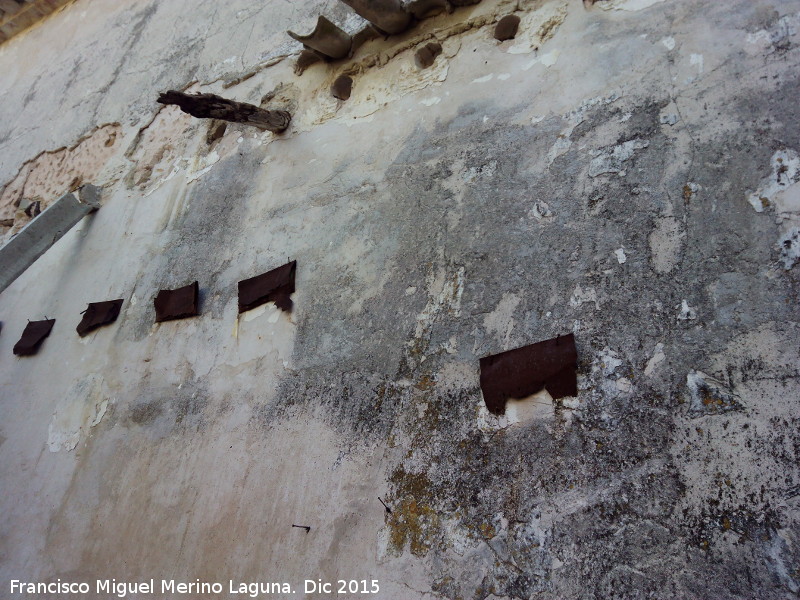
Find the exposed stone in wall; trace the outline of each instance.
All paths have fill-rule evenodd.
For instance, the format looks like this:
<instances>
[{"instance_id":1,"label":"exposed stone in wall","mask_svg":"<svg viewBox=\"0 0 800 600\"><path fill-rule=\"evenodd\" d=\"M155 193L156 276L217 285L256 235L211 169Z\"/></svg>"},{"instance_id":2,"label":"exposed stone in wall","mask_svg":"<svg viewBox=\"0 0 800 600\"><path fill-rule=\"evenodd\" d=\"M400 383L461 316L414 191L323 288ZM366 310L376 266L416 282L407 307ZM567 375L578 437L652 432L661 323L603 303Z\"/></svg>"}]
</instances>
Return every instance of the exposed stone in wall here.
<instances>
[{"instance_id":1,"label":"exposed stone in wall","mask_svg":"<svg viewBox=\"0 0 800 600\"><path fill-rule=\"evenodd\" d=\"M99 184L97 178L110 158L117 150L116 146L121 134L120 124L112 123L97 128L70 147L46 152L23 164L16 176L4 186L0 194L0 224L3 228L0 233L5 233L10 229L12 234L23 226L32 216L24 211L32 203L39 202L41 211L67 192L73 191L85 183Z\"/></svg>"}]
</instances>

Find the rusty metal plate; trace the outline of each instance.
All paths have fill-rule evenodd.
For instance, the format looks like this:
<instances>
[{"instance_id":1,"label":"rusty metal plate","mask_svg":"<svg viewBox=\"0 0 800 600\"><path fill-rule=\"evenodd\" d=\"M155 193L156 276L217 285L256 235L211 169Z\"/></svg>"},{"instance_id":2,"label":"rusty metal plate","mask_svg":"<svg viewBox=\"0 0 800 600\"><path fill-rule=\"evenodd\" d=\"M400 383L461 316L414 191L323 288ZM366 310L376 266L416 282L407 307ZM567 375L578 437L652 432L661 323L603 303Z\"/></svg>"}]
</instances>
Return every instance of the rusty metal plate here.
<instances>
[{"instance_id":1,"label":"rusty metal plate","mask_svg":"<svg viewBox=\"0 0 800 600\"><path fill-rule=\"evenodd\" d=\"M290 297L295 291L296 261L292 261L269 272L238 282L239 308L240 313L254 308L271 301L275 303L277 307L286 312L291 312L293 303Z\"/></svg>"},{"instance_id":2,"label":"rusty metal plate","mask_svg":"<svg viewBox=\"0 0 800 600\"><path fill-rule=\"evenodd\" d=\"M112 323L118 318L123 303L123 299L107 301L93 303L89 303L87 309L82 313L83 317L76 329L79 335L83 337L101 326Z\"/></svg>"},{"instance_id":3,"label":"rusty metal plate","mask_svg":"<svg viewBox=\"0 0 800 600\"><path fill-rule=\"evenodd\" d=\"M179 319L195 316L199 314L199 286L197 280L191 284L174 290L160 290L154 300L156 315L156 322L162 322L170 320Z\"/></svg>"},{"instance_id":4,"label":"rusty metal plate","mask_svg":"<svg viewBox=\"0 0 800 600\"><path fill-rule=\"evenodd\" d=\"M494 414L499 415L504 414L507 398L523 399L544 389L555 399L577 395L577 353L573 334L569 334L480 359L480 383L487 409Z\"/></svg>"},{"instance_id":5,"label":"rusty metal plate","mask_svg":"<svg viewBox=\"0 0 800 600\"><path fill-rule=\"evenodd\" d=\"M32 321L28 322L19 341L15 345L13 349L14 354L20 356L28 356L35 355L38 351L42 343L49 335L55 322L55 318L50 320Z\"/></svg>"}]
</instances>

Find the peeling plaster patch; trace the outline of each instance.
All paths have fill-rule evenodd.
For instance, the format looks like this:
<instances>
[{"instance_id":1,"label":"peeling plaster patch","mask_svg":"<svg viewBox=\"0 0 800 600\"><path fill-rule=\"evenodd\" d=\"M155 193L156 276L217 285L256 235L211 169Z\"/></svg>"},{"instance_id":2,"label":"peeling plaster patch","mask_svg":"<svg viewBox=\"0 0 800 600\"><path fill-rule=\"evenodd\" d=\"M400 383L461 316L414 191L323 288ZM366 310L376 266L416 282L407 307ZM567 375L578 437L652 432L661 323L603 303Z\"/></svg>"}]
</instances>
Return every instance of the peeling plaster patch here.
<instances>
[{"instance_id":1,"label":"peeling plaster patch","mask_svg":"<svg viewBox=\"0 0 800 600\"><path fill-rule=\"evenodd\" d=\"M662 44L670 51L674 49L676 45L676 40L672 37L666 37L661 40L661 44Z\"/></svg>"},{"instance_id":2,"label":"peeling plaster patch","mask_svg":"<svg viewBox=\"0 0 800 600\"><path fill-rule=\"evenodd\" d=\"M432 98L421 100L419 103L425 106L432 106L437 104L441 102L441 98L439 97L432 97Z\"/></svg>"},{"instance_id":3,"label":"peeling plaster patch","mask_svg":"<svg viewBox=\"0 0 800 600\"><path fill-rule=\"evenodd\" d=\"M498 80L504 81L505 80L509 79L511 76L511 74L509 73L502 73L497 76Z\"/></svg>"},{"instance_id":4,"label":"peeling plaster patch","mask_svg":"<svg viewBox=\"0 0 800 600\"><path fill-rule=\"evenodd\" d=\"M796 151L790 149L777 151L771 159L771 174L763 180L755 193L749 195L748 201L757 212L763 212L773 201L775 195L800 181L800 157Z\"/></svg>"},{"instance_id":5,"label":"peeling plaster patch","mask_svg":"<svg viewBox=\"0 0 800 600\"><path fill-rule=\"evenodd\" d=\"M629 379L621 376L617 376L616 371L623 366L623 361L616 352L606 346L596 357L593 361L592 366L592 371L594 378L600 380L600 388L603 393L611 397L629 393L633 390L633 386Z\"/></svg>"},{"instance_id":6,"label":"peeling plaster patch","mask_svg":"<svg viewBox=\"0 0 800 600\"><path fill-rule=\"evenodd\" d=\"M665 125L674 126L679 120L678 114L667 114L660 117L660 124Z\"/></svg>"},{"instance_id":7,"label":"peeling plaster patch","mask_svg":"<svg viewBox=\"0 0 800 600\"><path fill-rule=\"evenodd\" d=\"M614 251L614 252L619 264L623 264L626 262L627 258L624 248L620 248Z\"/></svg>"},{"instance_id":8,"label":"peeling plaster patch","mask_svg":"<svg viewBox=\"0 0 800 600\"><path fill-rule=\"evenodd\" d=\"M504 293L502 298L495 309L484 317L484 327L489 334L494 335L495 339L503 344L503 348L509 346L512 331L515 324L513 314L520 302L521 298L515 294L511 293Z\"/></svg>"},{"instance_id":9,"label":"peeling plaster patch","mask_svg":"<svg viewBox=\"0 0 800 600\"><path fill-rule=\"evenodd\" d=\"M140 130L136 140L125 155L134 165L128 176L130 185L149 191L156 189L180 172L184 154L197 124L192 122L192 117L174 106L168 106L161 109L149 124Z\"/></svg>"},{"instance_id":10,"label":"peeling plaster patch","mask_svg":"<svg viewBox=\"0 0 800 600\"><path fill-rule=\"evenodd\" d=\"M493 160L479 167L469 167L462 175L462 179L467 183L472 183L479 179L493 177L497 169L497 160Z\"/></svg>"},{"instance_id":11,"label":"peeling plaster patch","mask_svg":"<svg viewBox=\"0 0 800 600\"><path fill-rule=\"evenodd\" d=\"M560 156L566 153L572 147L572 142L567 134L560 134L556 141L548 153L548 164L550 165Z\"/></svg>"},{"instance_id":12,"label":"peeling plaster patch","mask_svg":"<svg viewBox=\"0 0 800 600\"><path fill-rule=\"evenodd\" d=\"M583 290L579 284L575 289L575 290L569 301L570 306L573 308L577 308L586 302L593 302L595 305L595 309L599 309L600 307L595 289L591 288Z\"/></svg>"},{"instance_id":13,"label":"peeling plaster patch","mask_svg":"<svg viewBox=\"0 0 800 600\"><path fill-rule=\"evenodd\" d=\"M456 318L460 316L461 310L461 299L464 291L465 273L465 267L460 267L457 271L448 277L443 269L436 274L429 274L427 284L429 296L427 304L417 317L414 338L407 343L411 355L421 356L420 362L426 360L424 354L428 348L433 327L440 315L448 315Z\"/></svg>"},{"instance_id":14,"label":"peeling plaster patch","mask_svg":"<svg viewBox=\"0 0 800 600\"><path fill-rule=\"evenodd\" d=\"M552 396L545 389L539 392L521 400L507 399L505 408L508 425L513 425L527 422L536 419L552 419L555 415L555 408Z\"/></svg>"},{"instance_id":15,"label":"peeling plaster patch","mask_svg":"<svg viewBox=\"0 0 800 600\"><path fill-rule=\"evenodd\" d=\"M653 268L660 273L669 273L678 263L685 234L682 230L681 224L675 217L661 217L656 220L655 227L649 237L649 243Z\"/></svg>"},{"instance_id":16,"label":"peeling plaster patch","mask_svg":"<svg viewBox=\"0 0 800 600\"><path fill-rule=\"evenodd\" d=\"M739 396L721 381L699 371L691 371L687 376L687 385L690 397L690 414L694 417L717 414L743 409Z\"/></svg>"},{"instance_id":17,"label":"peeling plaster patch","mask_svg":"<svg viewBox=\"0 0 800 600\"><path fill-rule=\"evenodd\" d=\"M679 320L685 321L690 320L696 320L697 316L695 308L689 306L688 302L684 298L680 306L680 312L677 318Z\"/></svg>"},{"instance_id":18,"label":"peeling plaster patch","mask_svg":"<svg viewBox=\"0 0 800 600\"><path fill-rule=\"evenodd\" d=\"M704 56L701 54L691 54L690 59L690 66L696 66L698 70L698 75L702 75L704 71Z\"/></svg>"},{"instance_id":19,"label":"peeling plaster patch","mask_svg":"<svg viewBox=\"0 0 800 600\"><path fill-rule=\"evenodd\" d=\"M520 68L524 71L527 71L536 65L541 64L548 68L556 64L561 53L559 49L555 49L532 60Z\"/></svg>"},{"instance_id":20,"label":"peeling plaster patch","mask_svg":"<svg viewBox=\"0 0 800 600\"><path fill-rule=\"evenodd\" d=\"M493 73L474 79L473 79L471 83L485 83L490 81L494 78L494 74Z\"/></svg>"},{"instance_id":21,"label":"peeling plaster patch","mask_svg":"<svg viewBox=\"0 0 800 600\"><path fill-rule=\"evenodd\" d=\"M61 450L71 451L77 446L81 439L86 437L90 429L98 424L105 415L109 400L103 396L103 387L104 379L99 374L91 374L73 385L59 403L49 425L48 434L48 447L51 452L57 452Z\"/></svg>"},{"instance_id":22,"label":"peeling plaster patch","mask_svg":"<svg viewBox=\"0 0 800 600\"><path fill-rule=\"evenodd\" d=\"M446 80L450 64L440 56L431 67L419 70L413 60L403 60L400 54L397 57L380 57L380 62L359 65L363 70L354 87L350 99L344 105L329 94L329 86L324 86L307 97L302 98L302 106L307 107L293 115L293 130L297 132L310 131L314 126L330 120L342 121L349 126L354 124L354 120L360 120L368 117L400 98ZM442 41L444 57L450 56L454 45L460 43L456 38ZM402 53L412 57L414 51L410 48Z\"/></svg>"},{"instance_id":23,"label":"peeling plaster patch","mask_svg":"<svg viewBox=\"0 0 800 600\"><path fill-rule=\"evenodd\" d=\"M220 157L216 151L213 151L204 157L200 157L193 162L195 163L192 167L186 174L187 183L195 181L210 171L215 164L220 160Z\"/></svg>"},{"instance_id":24,"label":"peeling plaster patch","mask_svg":"<svg viewBox=\"0 0 800 600\"><path fill-rule=\"evenodd\" d=\"M539 49L548 40L554 36L566 18L568 10L568 2L561 0L557 2L550 2L539 8L526 14L522 18L519 29L513 44L506 50L510 54L527 54Z\"/></svg>"},{"instance_id":25,"label":"peeling plaster patch","mask_svg":"<svg viewBox=\"0 0 800 600\"><path fill-rule=\"evenodd\" d=\"M590 162L589 171L589 177L596 177L603 174L617 174L621 176L625 175L624 163L633 157L635 151L649 147L649 142L645 140L634 139L615 146L595 151L592 153L594 157Z\"/></svg>"},{"instance_id":26,"label":"peeling plaster patch","mask_svg":"<svg viewBox=\"0 0 800 600\"><path fill-rule=\"evenodd\" d=\"M751 33L746 36L747 43L756 45L767 46L775 46L786 41L797 33L796 27L800 21L800 12L796 15L785 15L778 20L774 27L768 30L764 29Z\"/></svg>"},{"instance_id":27,"label":"peeling plaster patch","mask_svg":"<svg viewBox=\"0 0 800 600\"><path fill-rule=\"evenodd\" d=\"M98 127L69 148L64 147L57 150L44 152L24 164L13 179L6 184L0 192L0 220L14 220L14 233L30 220L30 216L17 209L22 208L35 201L39 201L42 211L65 193L73 191L83 184L88 183L99 185L105 182L98 180L104 168L117 150L116 145L122 134L121 126L117 122Z\"/></svg>"},{"instance_id":28,"label":"peeling plaster patch","mask_svg":"<svg viewBox=\"0 0 800 600\"><path fill-rule=\"evenodd\" d=\"M593 5L604 10L614 10L637 11L649 8L665 0L607 0Z\"/></svg>"},{"instance_id":29,"label":"peeling plaster patch","mask_svg":"<svg viewBox=\"0 0 800 600\"><path fill-rule=\"evenodd\" d=\"M647 362L644 372L645 376L651 377L660 364L666 359L666 357L663 351L664 347L663 343L657 343L654 350L653 356Z\"/></svg>"},{"instance_id":30,"label":"peeling plaster patch","mask_svg":"<svg viewBox=\"0 0 800 600\"><path fill-rule=\"evenodd\" d=\"M800 227L793 227L779 238L778 245L780 249L780 256L785 270L790 270L800 259Z\"/></svg>"},{"instance_id":31,"label":"peeling plaster patch","mask_svg":"<svg viewBox=\"0 0 800 600\"><path fill-rule=\"evenodd\" d=\"M246 322L251 321L261 316L266 312L269 307L274 307L274 305L263 304L253 309L242 313L241 314L241 319Z\"/></svg>"}]
</instances>

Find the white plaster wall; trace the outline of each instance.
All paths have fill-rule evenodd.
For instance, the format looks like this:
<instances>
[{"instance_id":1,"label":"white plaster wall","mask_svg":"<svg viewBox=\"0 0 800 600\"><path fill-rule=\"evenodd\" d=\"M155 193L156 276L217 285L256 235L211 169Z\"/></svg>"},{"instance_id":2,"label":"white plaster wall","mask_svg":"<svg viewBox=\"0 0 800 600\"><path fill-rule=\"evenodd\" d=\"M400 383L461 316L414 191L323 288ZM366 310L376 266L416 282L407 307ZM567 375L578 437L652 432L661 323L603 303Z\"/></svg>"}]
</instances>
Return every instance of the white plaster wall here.
<instances>
[{"instance_id":1,"label":"white plaster wall","mask_svg":"<svg viewBox=\"0 0 800 600\"><path fill-rule=\"evenodd\" d=\"M40 153L71 145L98 126L119 122L122 136L95 183L104 186L103 208L66 235L0 296L0 515L0 582L153 578L290 582L301 597L303 579L378 579L382 598L663 597L784 598L798 591L797 417L797 266L778 245L798 216L786 189L769 189L775 151L800 149L794 103L800 2L757 0L712 5L694 0L610 0L588 8L577 0L514 3L492 0L423 22L409 33L366 45L351 63L313 66L299 78L291 69L299 47L284 30L310 31L317 14L355 23L340 2L143 2L80 0L0 48L0 184ZM503 421L486 414L478 386L477 358L573 330L579 342L579 397L536 409L522 406ZM159 91L188 86L256 104L271 89L294 108L292 127L281 137L233 124L212 148L204 141L208 125L154 103ZM290 317L272 307L237 317L236 282L284 263L298 260L295 310ZM201 317L153 325L152 297L160 290L196 280L202 289ZM687 375L698 371L723 382L744 408L732 414L692 413ZM87 302L125 298L119 321L82 339L73 331ZM11 351L27 320L46 316L57 323L37 357L18 359ZM516 8L523 19L518 39L500 44L491 38L493 21ZM337 73L358 63L352 98L341 104L327 92ZM428 71L414 67L413 49L433 35L445 50ZM758 213L747 199L759 189L776 196L780 212ZM223 84L255 70L254 76L228 88ZM387 516L377 496L396 508Z\"/></svg>"}]
</instances>

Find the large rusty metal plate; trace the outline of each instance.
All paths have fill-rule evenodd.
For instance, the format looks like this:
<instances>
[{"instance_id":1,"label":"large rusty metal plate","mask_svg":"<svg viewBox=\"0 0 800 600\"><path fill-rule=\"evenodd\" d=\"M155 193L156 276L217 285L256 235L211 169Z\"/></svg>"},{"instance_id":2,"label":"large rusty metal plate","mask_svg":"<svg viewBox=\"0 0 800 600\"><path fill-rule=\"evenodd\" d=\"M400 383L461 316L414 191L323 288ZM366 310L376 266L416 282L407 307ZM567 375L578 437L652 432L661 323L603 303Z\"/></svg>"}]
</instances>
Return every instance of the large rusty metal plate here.
<instances>
[{"instance_id":1,"label":"large rusty metal plate","mask_svg":"<svg viewBox=\"0 0 800 600\"><path fill-rule=\"evenodd\" d=\"M523 399L544 389L555 399L577 395L577 353L573 334L569 334L480 359L480 383L487 409L495 415L505 414L505 406L508 399Z\"/></svg>"},{"instance_id":2,"label":"large rusty metal plate","mask_svg":"<svg viewBox=\"0 0 800 600\"><path fill-rule=\"evenodd\" d=\"M292 261L269 272L238 282L239 306L239 312L250 310L271 301L275 303L278 308L287 312L291 312L293 304L290 295L295 292L296 261Z\"/></svg>"},{"instance_id":3,"label":"large rusty metal plate","mask_svg":"<svg viewBox=\"0 0 800 600\"><path fill-rule=\"evenodd\" d=\"M35 355L38 351L42 343L49 335L55 322L55 319L49 319L38 321L29 321L24 330L20 339L15 345L13 349L14 354L20 356L28 356Z\"/></svg>"},{"instance_id":4,"label":"large rusty metal plate","mask_svg":"<svg viewBox=\"0 0 800 600\"><path fill-rule=\"evenodd\" d=\"M76 329L79 335L83 337L101 326L112 323L118 318L123 303L123 299L107 301L93 303L89 303L87 308L83 313L83 317Z\"/></svg>"},{"instance_id":5,"label":"large rusty metal plate","mask_svg":"<svg viewBox=\"0 0 800 600\"><path fill-rule=\"evenodd\" d=\"M174 290L160 290L154 301L156 313L156 322L161 322L195 316L199 314L199 286L197 280L191 284Z\"/></svg>"}]
</instances>

